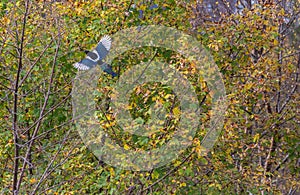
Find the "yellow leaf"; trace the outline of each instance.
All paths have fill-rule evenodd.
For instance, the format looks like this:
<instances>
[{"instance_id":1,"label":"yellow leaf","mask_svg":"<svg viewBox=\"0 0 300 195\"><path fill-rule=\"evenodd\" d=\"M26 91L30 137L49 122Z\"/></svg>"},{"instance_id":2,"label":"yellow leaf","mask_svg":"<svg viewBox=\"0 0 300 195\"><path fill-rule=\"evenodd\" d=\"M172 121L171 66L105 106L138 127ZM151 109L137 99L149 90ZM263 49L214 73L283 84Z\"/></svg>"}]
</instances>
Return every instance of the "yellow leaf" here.
<instances>
[{"instance_id":1,"label":"yellow leaf","mask_svg":"<svg viewBox=\"0 0 300 195\"><path fill-rule=\"evenodd\" d=\"M170 94L168 94L163 98L167 99L173 95Z\"/></svg>"},{"instance_id":2,"label":"yellow leaf","mask_svg":"<svg viewBox=\"0 0 300 195\"><path fill-rule=\"evenodd\" d=\"M115 173L114 168L109 168L110 175L113 177L115 176Z\"/></svg>"},{"instance_id":3,"label":"yellow leaf","mask_svg":"<svg viewBox=\"0 0 300 195\"><path fill-rule=\"evenodd\" d=\"M37 180L35 178L31 178L30 181L31 184L36 183Z\"/></svg>"},{"instance_id":4,"label":"yellow leaf","mask_svg":"<svg viewBox=\"0 0 300 195\"><path fill-rule=\"evenodd\" d=\"M195 147L195 150L199 157L200 156L201 157L202 156L206 156L207 154L207 149L204 147L200 145L199 145Z\"/></svg>"},{"instance_id":5,"label":"yellow leaf","mask_svg":"<svg viewBox=\"0 0 300 195\"><path fill-rule=\"evenodd\" d=\"M180 116L181 111L180 111L179 107L175 107L173 110L174 115L176 116Z\"/></svg>"},{"instance_id":6,"label":"yellow leaf","mask_svg":"<svg viewBox=\"0 0 300 195\"><path fill-rule=\"evenodd\" d=\"M185 187L186 186L186 182L185 184L184 182L180 184L180 187Z\"/></svg>"},{"instance_id":7,"label":"yellow leaf","mask_svg":"<svg viewBox=\"0 0 300 195\"><path fill-rule=\"evenodd\" d=\"M124 148L125 150L129 150L130 148L130 146L126 144L124 144Z\"/></svg>"},{"instance_id":8,"label":"yellow leaf","mask_svg":"<svg viewBox=\"0 0 300 195\"><path fill-rule=\"evenodd\" d=\"M145 9L146 11L147 6L143 4L143 5L140 6L140 9L144 11Z\"/></svg>"},{"instance_id":9,"label":"yellow leaf","mask_svg":"<svg viewBox=\"0 0 300 195\"><path fill-rule=\"evenodd\" d=\"M253 138L253 142L257 142L259 139L260 135L257 133Z\"/></svg>"}]
</instances>

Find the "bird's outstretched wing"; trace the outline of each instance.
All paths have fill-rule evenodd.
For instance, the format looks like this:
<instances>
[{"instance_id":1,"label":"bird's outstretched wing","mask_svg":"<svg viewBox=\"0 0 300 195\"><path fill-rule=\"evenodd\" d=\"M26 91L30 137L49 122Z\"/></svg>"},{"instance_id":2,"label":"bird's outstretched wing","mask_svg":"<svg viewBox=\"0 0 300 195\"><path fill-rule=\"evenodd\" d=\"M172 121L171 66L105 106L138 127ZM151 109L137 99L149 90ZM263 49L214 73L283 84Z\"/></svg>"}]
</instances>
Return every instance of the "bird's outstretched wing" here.
<instances>
[{"instance_id":1,"label":"bird's outstretched wing","mask_svg":"<svg viewBox=\"0 0 300 195\"><path fill-rule=\"evenodd\" d=\"M97 53L99 58L99 60L101 60L105 58L109 51L111 47L111 38L107 35L105 35L99 42L97 46L93 52L93 53Z\"/></svg>"},{"instance_id":2,"label":"bird's outstretched wing","mask_svg":"<svg viewBox=\"0 0 300 195\"><path fill-rule=\"evenodd\" d=\"M84 59L79 62L78 62L73 65L76 69L81 70L88 70L96 66L97 64L97 62L92 60L88 58L84 58Z\"/></svg>"},{"instance_id":3,"label":"bird's outstretched wing","mask_svg":"<svg viewBox=\"0 0 300 195\"><path fill-rule=\"evenodd\" d=\"M81 61L74 64L74 67L78 69L79 70L87 70L92 68L96 66L101 60L105 58L109 51L111 47L111 39L108 35L104 35L106 36L102 37L97 46L93 51L87 53L87 56L82 60Z\"/></svg>"}]
</instances>

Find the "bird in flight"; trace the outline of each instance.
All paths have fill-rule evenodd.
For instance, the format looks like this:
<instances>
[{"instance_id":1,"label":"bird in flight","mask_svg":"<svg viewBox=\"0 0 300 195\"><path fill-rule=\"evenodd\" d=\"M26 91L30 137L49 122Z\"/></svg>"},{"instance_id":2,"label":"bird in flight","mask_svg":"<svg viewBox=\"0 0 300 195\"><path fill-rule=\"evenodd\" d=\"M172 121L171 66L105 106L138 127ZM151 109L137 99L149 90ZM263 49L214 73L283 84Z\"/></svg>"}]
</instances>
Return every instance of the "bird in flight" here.
<instances>
[{"instance_id":1,"label":"bird in flight","mask_svg":"<svg viewBox=\"0 0 300 195\"><path fill-rule=\"evenodd\" d=\"M115 73L110 65L102 61L105 58L109 51L111 47L111 39L108 35L104 35L106 36L102 37L95 49L91 51L86 51L87 54L86 57L79 62L78 62L73 65L76 69L81 70L88 70L96 66L97 64L100 65L101 69L105 72L113 76L113 77L117 76L117 73Z\"/></svg>"}]
</instances>

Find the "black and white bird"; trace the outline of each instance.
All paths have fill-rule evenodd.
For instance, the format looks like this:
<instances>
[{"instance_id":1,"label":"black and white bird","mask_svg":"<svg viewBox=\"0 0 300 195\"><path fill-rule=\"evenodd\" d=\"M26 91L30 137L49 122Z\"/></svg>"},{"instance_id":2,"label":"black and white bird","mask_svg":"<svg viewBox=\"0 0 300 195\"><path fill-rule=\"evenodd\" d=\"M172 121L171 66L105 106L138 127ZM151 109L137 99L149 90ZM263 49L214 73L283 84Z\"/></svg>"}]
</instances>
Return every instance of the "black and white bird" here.
<instances>
[{"instance_id":1,"label":"black and white bird","mask_svg":"<svg viewBox=\"0 0 300 195\"><path fill-rule=\"evenodd\" d=\"M118 75L113 71L111 66L108 64L102 61L105 58L109 51L111 47L111 39L108 35L104 35L106 36L102 37L95 49L91 51L86 51L87 55L84 59L79 62L78 62L73 65L76 69L81 70L88 70L96 66L96 65L100 65L101 69L105 72L113 76L114 77Z\"/></svg>"}]
</instances>

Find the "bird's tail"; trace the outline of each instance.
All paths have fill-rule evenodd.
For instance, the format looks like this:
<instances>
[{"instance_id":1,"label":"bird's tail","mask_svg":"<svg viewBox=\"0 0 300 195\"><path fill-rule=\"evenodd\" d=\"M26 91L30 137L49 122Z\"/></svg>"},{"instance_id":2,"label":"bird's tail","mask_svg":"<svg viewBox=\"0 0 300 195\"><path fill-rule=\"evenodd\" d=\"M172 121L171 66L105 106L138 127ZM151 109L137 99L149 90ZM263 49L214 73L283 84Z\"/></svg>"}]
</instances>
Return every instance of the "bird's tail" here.
<instances>
[{"instance_id":1,"label":"bird's tail","mask_svg":"<svg viewBox=\"0 0 300 195\"><path fill-rule=\"evenodd\" d=\"M112 66L104 62L100 65L100 66L103 71L111 75L113 76L111 77L113 77L117 76L117 72L116 74L112 69Z\"/></svg>"}]
</instances>

